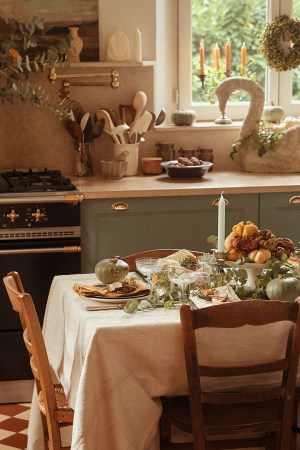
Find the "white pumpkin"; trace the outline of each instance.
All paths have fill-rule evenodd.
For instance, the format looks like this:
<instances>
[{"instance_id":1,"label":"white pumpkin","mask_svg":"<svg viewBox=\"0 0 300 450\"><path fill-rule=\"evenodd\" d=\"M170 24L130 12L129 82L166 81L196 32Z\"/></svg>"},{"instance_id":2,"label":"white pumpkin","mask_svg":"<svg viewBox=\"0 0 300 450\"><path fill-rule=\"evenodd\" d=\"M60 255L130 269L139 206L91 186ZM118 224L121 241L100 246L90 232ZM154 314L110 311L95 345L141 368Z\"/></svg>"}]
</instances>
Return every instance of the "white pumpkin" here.
<instances>
[{"instance_id":1,"label":"white pumpkin","mask_svg":"<svg viewBox=\"0 0 300 450\"><path fill-rule=\"evenodd\" d=\"M274 123L278 123L282 121L285 115L285 111L284 110L281 106L267 105L268 106L264 106L262 117L262 121L263 120Z\"/></svg>"}]
</instances>

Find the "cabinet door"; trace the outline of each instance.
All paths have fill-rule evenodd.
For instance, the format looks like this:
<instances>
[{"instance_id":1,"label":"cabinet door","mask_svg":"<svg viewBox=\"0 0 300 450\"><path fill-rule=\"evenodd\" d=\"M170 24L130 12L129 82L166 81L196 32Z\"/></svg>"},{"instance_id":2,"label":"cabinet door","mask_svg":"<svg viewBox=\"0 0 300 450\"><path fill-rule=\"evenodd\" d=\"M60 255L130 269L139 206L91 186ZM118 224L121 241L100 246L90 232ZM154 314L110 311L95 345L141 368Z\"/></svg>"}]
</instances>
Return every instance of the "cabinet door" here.
<instances>
[{"instance_id":1,"label":"cabinet door","mask_svg":"<svg viewBox=\"0 0 300 450\"><path fill-rule=\"evenodd\" d=\"M286 237L292 239L297 246L300 239L300 234L298 220L300 220L300 197L300 193L295 192L293 193L280 193L260 194L260 228L266 228L272 230L277 237Z\"/></svg>"},{"instance_id":2,"label":"cabinet door","mask_svg":"<svg viewBox=\"0 0 300 450\"><path fill-rule=\"evenodd\" d=\"M87 200L82 203L82 272L93 272L95 265L99 260L117 255L123 256L143 250L159 248L183 248L194 250L211 251L211 245L207 243L207 237L211 235L217 235L217 206L213 206L213 201L217 199L218 195L213 196L173 197L141 198ZM242 220L251 220L257 223L258 219L258 195L231 195L225 196L230 203L226 208L226 235L230 232L233 225Z\"/></svg>"}]
</instances>

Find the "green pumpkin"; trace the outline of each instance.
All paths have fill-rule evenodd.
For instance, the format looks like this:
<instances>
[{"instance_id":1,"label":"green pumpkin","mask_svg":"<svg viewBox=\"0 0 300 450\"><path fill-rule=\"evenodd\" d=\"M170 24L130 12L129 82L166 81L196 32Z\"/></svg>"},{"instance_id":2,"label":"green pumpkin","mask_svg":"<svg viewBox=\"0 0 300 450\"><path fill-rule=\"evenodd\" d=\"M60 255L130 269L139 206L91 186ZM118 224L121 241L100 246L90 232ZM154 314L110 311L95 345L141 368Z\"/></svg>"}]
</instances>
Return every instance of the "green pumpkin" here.
<instances>
[{"instance_id":1,"label":"green pumpkin","mask_svg":"<svg viewBox=\"0 0 300 450\"><path fill-rule=\"evenodd\" d=\"M172 113L171 119L173 123L177 126L190 126L195 122L196 118L196 114L194 110L177 110Z\"/></svg>"},{"instance_id":2,"label":"green pumpkin","mask_svg":"<svg viewBox=\"0 0 300 450\"><path fill-rule=\"evenodd\" d=\"M119 281L123 281L126 277L129 271L129 267L128 264L117 257L112 257L114 258L106 259L102 260L96 264L95 269L95 273L97 277L102 283L109 284Z\"/></svg>"},{"instance_id":3,"label":"green pumpkin","mask_svg":"<svg viewBox=\"0 0 300 450\"><path fill-rule=\"evenodd\" d=\"M273 300L290 301L294 301L300 294L300 281L293 277L288 277L286 278L276 278L272 280L267 284L266 289L266 293L269 299Z\"/></svg>"}]
</instances>

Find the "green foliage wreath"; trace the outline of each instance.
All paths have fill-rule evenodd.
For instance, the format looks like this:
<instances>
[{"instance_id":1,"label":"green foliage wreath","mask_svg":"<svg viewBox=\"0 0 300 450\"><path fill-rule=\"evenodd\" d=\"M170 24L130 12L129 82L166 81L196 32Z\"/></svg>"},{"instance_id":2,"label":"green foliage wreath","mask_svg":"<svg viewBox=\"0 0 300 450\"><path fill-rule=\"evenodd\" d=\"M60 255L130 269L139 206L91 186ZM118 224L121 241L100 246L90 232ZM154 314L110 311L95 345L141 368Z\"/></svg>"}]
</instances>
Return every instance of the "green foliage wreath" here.
<instances>
[{"instance_id":1,"label":"green foliage wreath","mask_svg":"<svg viewBox=\"0 0 300 450\"><path fill-rule=\"evenodd\" d=\"M266 24L265 28L259 40L259 45L266 63L270 68L274 68L277 72L286 71L296 68L300 65L300 20L296 19L291 19L288 15L283 15L278 17L271 23ZM285 49L282 41L289 41L293 44Z\"/></svg>"}]
</instances>

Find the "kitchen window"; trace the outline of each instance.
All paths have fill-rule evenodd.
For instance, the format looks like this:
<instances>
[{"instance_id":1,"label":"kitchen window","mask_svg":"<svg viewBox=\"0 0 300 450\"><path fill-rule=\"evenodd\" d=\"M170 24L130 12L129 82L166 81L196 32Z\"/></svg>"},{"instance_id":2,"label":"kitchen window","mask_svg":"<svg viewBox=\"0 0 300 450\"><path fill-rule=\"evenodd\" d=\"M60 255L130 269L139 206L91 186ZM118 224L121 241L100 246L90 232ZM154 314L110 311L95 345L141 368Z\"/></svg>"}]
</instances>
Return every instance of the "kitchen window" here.
<instances>
[{"instance_id":1,"label":"kitchen window","mask_svg":"<svg viewBox=\"0 0 300 450\"><path fill-rule=\"evenodd\" d=\"M257 49L258 36L264 28L265 22L270 22L280 15L286 14L300 19L300 0L225 0L221 2L214 0L178 0L179 9L178 20L179 33L178 46L179 53L178 76L178 102L177 107L181 109L195 109L199 121L215 120L220 115L218 104L212 104L208 101L201 101L199 95L201 88L199 73L200 68L199 45L203 40L205 51L205 66L215 66L213 55L215 44L219 45L221 56L221 64L225 62L224 47L229 37L231 45L231 61L232 75L239 75L241 52L241 47L245 41L247 52L247 65L253 57L253 63L249 66L250 71L255 72L257 81L264 89L267 103L279 104L284 108L287 115L300 116L300 69L284 72L278 72L268 69L261 54ZM236 120L244 118L249 105L247 93L240 93L238 97L227 103L226 114Z\"/></svg>"}]
</instances>

